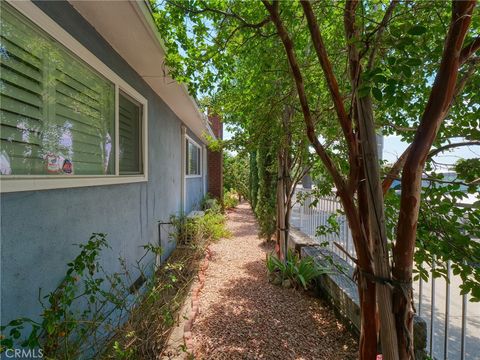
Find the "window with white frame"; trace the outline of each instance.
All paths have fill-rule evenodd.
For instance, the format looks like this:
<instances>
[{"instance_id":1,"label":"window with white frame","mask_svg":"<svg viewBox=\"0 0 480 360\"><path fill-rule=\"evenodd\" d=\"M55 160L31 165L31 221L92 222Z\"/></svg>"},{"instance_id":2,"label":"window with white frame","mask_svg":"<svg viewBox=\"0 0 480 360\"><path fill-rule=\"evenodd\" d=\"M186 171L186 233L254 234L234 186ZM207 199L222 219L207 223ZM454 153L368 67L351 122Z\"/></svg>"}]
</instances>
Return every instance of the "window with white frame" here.
<instances>
[{"instance_id":1,"label":"window with white frame","mask_svg":"<svg viewBox=\"0 0 480 360\"><path fill-rule=\"evenodd\" d=\"M201 148L198 144L188 137L186 139L186 176L201 176Z\"/></svg>"},{"instance_id":2,"label":"window with white frame","mask_svg":"<svg viewBox=\"0 0 480 360\"><path fill-rule=\"evenodd\" d=\"M120 174L138 174L142 172L141 132L141 115L142 109L140 104L125 94L121 93L119 100L119 160Z\"/></svg>"},{"instance_id":3,"label":"window with white frame","mask_svg":"<svg viewBox=\"0 0 480 360\"><path fill-rule=\"evenodd\" d=\"M0 58L1 62L0 81L0 172L2 179L45 176L50 177L106 176L143 174L144 150L143 127L144 99L136 100L121 89L119 84L103 76L57 41L52 38L14 9L3 3L1 17Z\"/></svg>"}]
</instances>

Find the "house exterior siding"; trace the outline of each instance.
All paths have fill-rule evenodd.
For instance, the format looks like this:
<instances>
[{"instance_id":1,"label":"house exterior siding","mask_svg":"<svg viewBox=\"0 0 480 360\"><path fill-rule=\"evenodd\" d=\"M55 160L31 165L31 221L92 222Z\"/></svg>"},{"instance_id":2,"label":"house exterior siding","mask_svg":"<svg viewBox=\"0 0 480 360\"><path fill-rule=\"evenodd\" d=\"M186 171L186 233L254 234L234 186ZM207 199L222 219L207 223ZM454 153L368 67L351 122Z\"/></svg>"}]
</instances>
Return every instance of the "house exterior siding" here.
<instances>
[{"instance_id":1,"label":"house exterior siding","mask_svg":"<svg viewBox=\"0 0 480 360\"><path fill-rule=\"evenodd\" d=\"M19 317L38 318L41 309L38 299L39 287L44 295L57 286L65 274L66 264L78 254L79 250L74 244L85 243L93 232L106 233L111 250L107 250L102 253L101 263L107 272L120 271L119 255L131 265L145 253L141 245L149 243L159 244L159 221L167 221L170 215L178 213L182 210L181 187L185 177L182 173L182 122L164 102L72 6L66 2L34 1L37 6L137 91L148 100L148 182L115 185L93 186L65 189L3 193L1 199L1 314L2 324ZM192 210L203 196L203 188L193 182L186 184L185 194L188 202L187 210ZM169 255L176 245L162 233L163 260Z\"/></svg>"}]
</instances>

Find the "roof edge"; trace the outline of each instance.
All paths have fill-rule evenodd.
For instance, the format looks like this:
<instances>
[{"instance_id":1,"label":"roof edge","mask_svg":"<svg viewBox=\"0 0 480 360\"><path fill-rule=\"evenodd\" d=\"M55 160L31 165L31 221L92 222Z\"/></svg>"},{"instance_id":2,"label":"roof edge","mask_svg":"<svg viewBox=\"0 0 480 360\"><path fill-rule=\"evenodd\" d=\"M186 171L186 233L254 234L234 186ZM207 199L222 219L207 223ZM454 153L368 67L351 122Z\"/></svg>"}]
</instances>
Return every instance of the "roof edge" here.
<instances>
[{"instance_id":1,"label":"roof edge","mask_svg":"<svg viewBox=\"0 0 480 360\"><path fill-rule=\"evenodd\" d=\"M157 42L164 54L167 54L166 46L159 32L153 16L153 11L148 0L138 2L134 2L139 13L145 21L151 33ZM187 87L185 83L182 83L175 80L178 83L186 97L188 98L195 110L200 116L201 120L203 121L209 135L216 139L216 137L212 130L208 120L207 116L201 112L197 102L190 94Z\"/></svg>"}]
</instances>

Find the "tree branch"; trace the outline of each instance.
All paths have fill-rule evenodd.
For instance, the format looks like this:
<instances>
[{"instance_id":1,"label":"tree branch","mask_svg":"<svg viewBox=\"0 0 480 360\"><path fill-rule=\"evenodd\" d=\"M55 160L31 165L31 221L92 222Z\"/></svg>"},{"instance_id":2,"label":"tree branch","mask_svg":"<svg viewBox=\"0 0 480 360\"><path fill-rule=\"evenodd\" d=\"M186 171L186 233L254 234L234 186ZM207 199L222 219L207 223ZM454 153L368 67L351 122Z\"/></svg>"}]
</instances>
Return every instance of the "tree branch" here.
<instances>
[{"instance_id":1,"label":"tree branch","mask_svg":"<svg viewBox=\"0 0 480 360\"><path fill-rule=\"evenodd\" d=\"M235 13L227 11L224 11L206 6L206 5L202 0L203 9L193 13L196 13L211 12L215 13L236 19L241 22L243 27L258 29L270 22L270 18L268 17L267 17L263 20L257 23L250 23L248 22L243 18L239 15Z\"/></svg>"},{"instance_id":2,"label":"tree branch","mask_svg":"<svg viewBox=\"0 0 480 360\"><path fill-rule=\"evenodd\" d=\"M382 190L384 194L386 193L391 186L393 182L399 175L404 165L410 149L411 144L404 152L397 161L391 169L383 181L382 186ZM469 79L474 74L475 66L477 61L474 59L470 59L470 62L474 60L471 65L462 77L459 79L455 88L453 97L450 103L449 110L454 102L457 96L461 93ZM394 125L394 129L401 131L417 131L417 128L398 127ZM431 159L434 155L429 154L427 158ZM448 110L444 116L443 120L448 114Z\"/></svg>"},{"instance_id":3,"label":"tree branch","mask_svg":"<svg viewBox=\"0 0 480 360\"><path fill-rule=\"evenodd\" d=\"M303 77L294 52L294 46L283 23L280 18L278 10L278 1L272 4L265 0L262 1L265 7L270 14L271 19L275 26L285 49L296 87L306 127L307 137L325 166L332 176L332 177L339 192L345 192L345 181L341 175L323 146L320 143L316 134L311 112L306 95L304 86Z\"/></svg>"},{"instance_id":4,"label":"tree branch","mask_svg":"<svg viewBox=\"0 0 480 360\"><path fill-rule=\"evenodd\" d=\"M444 145L430 151L427 158L429 159L439 154L440 153L453 148L459 147L480 145L480 141L468 141L464 142L454 143Z\"/></svg>"},{"instance_id":5,"label":"tree branch","mask_svg":"<svg viewBox=\"0 0 480 360\"><path fill-rule=\"evenodd\" d=\"M377 52L380 41L387 26L391 18L392 18L393 12L399 0L392 0L392 1L387 9L381 22L378 28L371 52L370 53L367 66L367 71L372 69L375 61L375 57Z\"/></svg>"},{"instance_id":6,"label":"tree branch","mask_svg":"<svg viewBox=\"0 0 480 360\"><path fill-rule=\"evenodd\" d=\"M361 68L360 63L360 55L354 43L354 42L359 40L359 36L357 27L355 25L356 9L358 5L358 0L352 0L350 1L346 1L345 5L344 14L344 25L346 36L348 52L348 57L350 73L350 78L352 85L352 108L355 106L353 105L356 91L356 87L358 86L358 79L360 72Z\"/></svg>"},{"instance_id":7,"label":"tree branch","mask_svg":"<svg viewBox=\"0 0 480 360\"><path fill-rule=\"evenodd\" d=\"M317 21L310 2L307 0L302 0L301 2L307 21L313 44L315 48L319 62L323 70L329 91L332 98L337 115L349 149L350 157L356 156L357 153L355 136L353 132L351 120L346 112L336 77L335 77L320 31ZM354 165L351 161L351 166Z\"/></svg>"},{"instance_id":8,"label":"tree branch","mask_svg":"<svg viewBox=\"0 0 480 360\"><path fill-rule=\"evenodd\" d=\"M457 0L453 2L451 19L440 64L432 89L413 142L403 168L402 181L402 189L400 203L400 213L397 225L397 239L394 249L394 264L393 273L396 280L403 281L410 281L412 274L413 259L420 202L422 173L429 151L437 135L440 126L448 111L454 95L460 62L460 55L476 1L472 0L463 1Z\"/></svg>"},{"instance_id":9,"label":"tree branch","mask_svg":"<svg viewBox=\"0 0 480 360\"><path fill-rule=\"evenodd\" d=\"M472 58L468 60L468 68L458 81L457 85L455 89L454 96L452 100L452 104L453 104L456 98L463 90L466 84L470 78L474 73L476 69L477 63L480 63L480 59L478 58Z\"/></svg>"},{"instance_id":10,"label":"tree branch","mask_svg":"<svg viewBox=\"0 0 480 360\"><path fill-rule=\"evenodd\" d=\"M463 48L460 54L460 65L463 65L480 47L480 36L477 36L476 38Z\"/></svg>"},{"instance_id":11,"label":"tree branch","mask_svg":"<svg viewBox=\"0 0 480 360\"><path fill-rule=\"evenodd\" d=\"M362 86L360 56L357 45L360 40L360 30L356 23L356 13L359 2L355 0L345 2L344 19L344 25L346 34L352 91L355 95L352 100L352 108L354 107L354 117L359 130L361 155L361 166L360 170L364 179L364 184L359 184L358 197L359 206L361 213L360 220L369 231L365 238L370 250L374 265L373 267L375 276L391 279L388 244L385 225L384 200L380 185L380 170L377 149L377 140L372 102L369 95L362 97L358 97L358 87ZM386 285L375 284L379 319L378 328L389 330L380 332L383 355L387 360L398 360L398 346L394 315L392 307L392 289ZM361 260L361 253L358 260Z\"/></svg>"},{"instance_id":12,"label":"tree branch","mask_svg":"<svg viewBox=\"0 0 480 360\"><path fill-rule=\"evenodd\" d=\"M398 178L401 171L405 163L407 157L411 148L411 145L407 147L407 148L397 160L387 174L382 183L382 190L384 195L385 195L391 186L394 180Z\"/></svg>"}]
</instances>

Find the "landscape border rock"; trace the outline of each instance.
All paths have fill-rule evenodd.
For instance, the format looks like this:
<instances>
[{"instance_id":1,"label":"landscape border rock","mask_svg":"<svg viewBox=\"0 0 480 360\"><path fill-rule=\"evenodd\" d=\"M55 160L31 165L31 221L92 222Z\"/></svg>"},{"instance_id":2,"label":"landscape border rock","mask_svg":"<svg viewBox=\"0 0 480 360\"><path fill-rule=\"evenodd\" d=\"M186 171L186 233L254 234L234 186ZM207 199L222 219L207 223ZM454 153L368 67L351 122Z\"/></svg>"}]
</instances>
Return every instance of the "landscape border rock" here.
<instances>
[{"instance_id":1,"label":"landscape border rock","mask_svg":"<svg viewBox=\"0 0 480 360\"><path fill-rule=\"evenodd\" d=\"M184 333L183 337L187 353L194 355L194 346L191 332L194 322L199 310L199 299L200 293L204 286L205 282L205 273L208 268L209 262L211 255L209 248L207 246L205 257L199 269L197 286L193 289L191 299L191 308L189 316L184 325Z\"/></svg>"}]
</instances>

